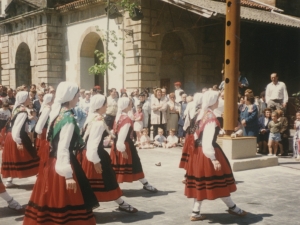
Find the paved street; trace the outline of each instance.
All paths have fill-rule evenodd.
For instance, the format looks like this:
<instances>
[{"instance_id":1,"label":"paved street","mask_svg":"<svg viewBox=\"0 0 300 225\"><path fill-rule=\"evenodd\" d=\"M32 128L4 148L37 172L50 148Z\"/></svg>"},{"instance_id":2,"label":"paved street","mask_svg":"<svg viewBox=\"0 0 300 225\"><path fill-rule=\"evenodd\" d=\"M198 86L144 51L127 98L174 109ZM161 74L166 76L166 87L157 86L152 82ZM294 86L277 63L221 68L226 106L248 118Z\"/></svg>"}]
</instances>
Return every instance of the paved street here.
<instances>
[{"instance_id":1,"label":"paved street","mask_svg":"<svg viewBox=\"0 0 300 225\"><path fill-rule=\"evenodd\" d=\"M139 150L140 155L146 176L150 183L157 187L160 191L156 194L151 194L142 189L142 185L138 182L121 184L124 194L124 199L140 210L137 214L127 214L116 210L117 206L115 202L102 203L100 208L96 209L95 213L97 224L109 224L114 225L127 223L148 225L153 224L158 225L181 224L237 224L241 225L248 224L277 225L300 225L299 214L299 200L300 192L299 188L300 174L300 163L290 158L286 158L280 159L281 166L238 172L234 173L237 183L238 191L231 196L239 207L250 213L244 218L240 218L227 214L226 207L221 200L209 201L204 201L201 213L207 216L207 220L200 222L190 222L189 217L191 210L193 200L186 198L183 194L184 186L181 182L184 174L184 170L177 168L181 154L181 149L179 148L168 150L162 148L151 150ZM14 181L20 185L19 189L10 189L8 190L23 206L28 202L35 179L35 177ZM23 216L17 215L6 207L6 203L0 198L0 225L15 225L22 224ZM157 162L161 162L162 167L154 166Z\"/></svg>"}]
</instances>

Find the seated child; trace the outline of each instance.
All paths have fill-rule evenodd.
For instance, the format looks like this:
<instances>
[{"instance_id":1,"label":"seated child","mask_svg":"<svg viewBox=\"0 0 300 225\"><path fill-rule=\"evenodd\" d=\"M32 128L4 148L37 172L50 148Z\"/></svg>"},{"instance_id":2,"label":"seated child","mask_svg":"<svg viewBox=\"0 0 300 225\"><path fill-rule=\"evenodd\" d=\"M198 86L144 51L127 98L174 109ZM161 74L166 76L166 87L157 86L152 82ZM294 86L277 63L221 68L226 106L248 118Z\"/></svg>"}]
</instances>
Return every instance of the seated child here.
<instances>
[{"instance_id":1,"label":"seated child","mask_svg":"<svg viewBox=\"0 0 300 225\"><path fill-rule=\"evenodd\" d=\"M145 127L142 131L142 135L140 139L140 149L146 149L153 148L153 144L152 146L150 142L150 137L148 135L148 129L146 128Z\"/></svg>"},{"instance_id":2,"label":"seated child","mask_svg":"<svg viewBox=\"0 0 300 225\"><path fill-rule=\"evenodd\" d=\"M169 132L170 135L169 135L167 139L167 143L165 148L169 148L176 147L178 143L178 138L179 137L175 136L175 129L171 129Z\"/></svg>"},{"instance_id":3,"label":"seated child","mask_svg":"<svg viewBox=\"0 0 300 225\"><path fill-rule=\"evenodd\" d=\"M164 147L165 149L165 145L167 144L165 144L167 140L166 137L163 136L163 129L159 128L158 129L158 135L155 136L154 141L154 145L158 147Z\"/></svg>"}]
</instances>

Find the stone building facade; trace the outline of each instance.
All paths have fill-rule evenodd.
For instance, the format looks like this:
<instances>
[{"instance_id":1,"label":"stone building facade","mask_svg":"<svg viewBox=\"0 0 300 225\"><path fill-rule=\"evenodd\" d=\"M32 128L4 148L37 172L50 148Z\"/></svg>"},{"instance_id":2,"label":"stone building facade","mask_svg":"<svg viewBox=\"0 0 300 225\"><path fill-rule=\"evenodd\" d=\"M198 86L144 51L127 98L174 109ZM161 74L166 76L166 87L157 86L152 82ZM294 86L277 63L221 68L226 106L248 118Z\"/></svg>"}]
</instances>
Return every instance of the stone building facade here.
<instances>
[{"instance_id":1,"label":"stone building facade","mask_svg":"<svg viewBox=\"0 0 300 225\"><path fill-rule=\"evenodd\" d=\"M109 87L132 89L156 86L166 86L171 92L175 81L181 81L185 90L191 94L205 87L220 83L222 64L224 60L224 48L225 0L201 0L185 0L183 4L167 0L140 0L144 15L144 20L134 21L125 12L123 24L117 25L113 20L109 20L109 30L114 31L118 37L123 38L116 43L109 43L109 49L118 56L118 52L123 52L125 56L116 58L117 69L109 72ZM96 76L88 74L88 68L97 62L93 51L98 50L102 52L106 51L105 31L107 26L106 10L106 0L67 0L63 1L55 0L16 0L8 1L2 0L2 17L0 21L1 35L0 43L1 61L1 81L3 85L14 87L25 84L45 82L51 85L55 85L62 80L69 80L77 82L82 88L90 88L95 85L105 86L106 80L102 75ZM246 0L242 0L241 49L241 69L253 84L261 75L266 75L265 82L269 82L268 74L276 70L283 74L289 83L294 84L293 77L300 72L299 59L300 61L299 22L295 17L291 18L274 13L274 7L280 7L292 8L287 4L282 4L283 0L263 0L271 6L250 3ZM298 10L288 11L294 16L300 16ZM258 65L260 56L265 61L265 65ZM271 42L266 39L276 30ZM259 84L256 91L260 91L264 87ZM287 50L294 50L293 55ZM282 39L286 45L282 45Z\"/></svg>"}]
</instances>

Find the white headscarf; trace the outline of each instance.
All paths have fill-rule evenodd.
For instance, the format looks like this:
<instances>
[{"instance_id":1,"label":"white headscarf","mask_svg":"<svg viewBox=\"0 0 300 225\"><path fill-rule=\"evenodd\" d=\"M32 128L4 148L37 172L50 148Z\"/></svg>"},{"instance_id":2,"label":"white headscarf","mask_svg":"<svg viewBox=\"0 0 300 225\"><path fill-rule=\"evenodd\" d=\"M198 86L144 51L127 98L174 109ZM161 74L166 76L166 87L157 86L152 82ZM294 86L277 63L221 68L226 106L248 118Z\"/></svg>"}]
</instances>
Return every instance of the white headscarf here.
<instances>
[{"instance_id":1,"label":"white headscarf","mask_svg":"<svg viewBox=\"0 0 300 225\"><path fill-rule=\"evenodd\" d=\"M56 91L56 96L53 104L51 108L50 119L49 124L51 125L52 123L56 118L58 116L63 103L65 103L71 101L75 96L79 89L78 85L75 83L66 81L59 83L59 84ZM49 130L50 126L49 125L47 133L49 132Z\"/></svg>"},{"instance_id":2,"label":"white headscarf","mask_svg":"<svg viewBox=\"0 0 300 225\"><path fill-rule=\"evenodd\" d=\"M219 97L220 93L218 91L210 90L208 91L206 91L203 95L203 97L201 111L197 119L197 121L202 119L204 115L208 108L216 103Z\"/></svg>"},{"instance_id":3,"label":"white headscarf","mask_svg":"<svg viewBox=\"0 0 300 225\"><path fill-rule=\"evenodd\" d=\"M19 91L16 96L16 100L14 105L12 113L18 106L19 106L24 103L27 99L29 95L27 91Z\"/></svg>"},{"instance_id":4,"label":"white headscarf","mask_svg":"<svg viewBox=\"0 0 300 225\"><path fill-rule=\"evenodd\" d=\"M53 94L48 93L50 94L45 94L43 98L43 100L40 110L40 115L41 113L46 106L52 101L53 95Z\"/></svg>"},{"instance_id":5,"label":"white headscarf","mask_svg":"<svg viewBox=\"0 0 300 225\"><path fill-rule=\"evenodd\" d=\"M95 113L96 110L101 108L104 104L106 97L100 94L96 94L91 98L90 105L89 109L88 116L85 122L84 127L90 122L91 122L96 115L98 115L99 114Z\"/></svg>"},{"instance_id":6,"label":"white headscarf","mask_svg":"<svg viewBox=\"0 0 300 225\"><path fill-rule=\"evenodd\" d=\"M194 96L193 100L194 102L194 108L192 111L191 109L190 118L194 118L196 112L196 108L200 105L202 104L203 97L203 93L196 93Z\"/></svg>"},{"instance_id":7,"label":"white headscarf","mask_svg":"<svg viewBox=\"0 0 300 225\"><path fill-rule=\"evenodd\" d=\"M120 99L119 97L118 104L118 109L115 121L117 122L115 123L117 123L121 115L122 111L128 107L131 100L127 97L121 97Z\"/></svg>"}]
</instances>

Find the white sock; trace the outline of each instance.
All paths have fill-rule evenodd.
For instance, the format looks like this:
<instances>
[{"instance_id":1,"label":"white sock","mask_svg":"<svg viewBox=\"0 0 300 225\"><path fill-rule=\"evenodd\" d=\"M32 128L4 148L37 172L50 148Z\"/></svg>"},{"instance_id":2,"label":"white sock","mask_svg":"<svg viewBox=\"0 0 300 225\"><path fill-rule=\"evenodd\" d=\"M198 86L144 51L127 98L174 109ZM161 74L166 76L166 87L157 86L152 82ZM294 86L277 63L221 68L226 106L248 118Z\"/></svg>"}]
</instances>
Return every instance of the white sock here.
<instances>
[{"instance_id":1,"label":"white sock","mask_svg":"<svg viewBox=\"0 0 300 225\"><path fill-rule=\"evenodd\" d=\"M200 211L201 206L202 202L203 201L197 201L197 199L194 199L194 204L193 209L192 216L201 216Z\"/></svg>"},{"instance_id":2,"label":"white sock","mask_svg":"<svg viewBox=\"0 0 300 225\"><path fill-rule=\"evenodd\" d=\"M144 185L149 182L146 180L148 179L143 178L138 180Z\"/></svg>"},{"instance_id":3,"label":"white sock","mask_svg":"<svg viewBox=\"0 0 300 225\"><path fill-rule=\"evenodd\" d=\"M121 203L125 202L121 197L116 200L115 201L118 205L123 204Z\"/></svg>"},{"instance_id":4,"label":"white sock","mask_svg":"<svg viewBox=\"0 0 300 225\"><path fill-rule=\"evenodd\" d=\"M4 199L6 202L7 200L7 202L12 200L13 199L6 191L2 193L0 193L0 197Z\"/></svg>"},{"instance_id":5,"label":"white sock","mask_svg":"<svg viewBox=\"0 0 300 225\"><path fill-rule=\"evenodd\" d=\"M6 182L12 183L13 182L13 178L12 177L8 177L6 180Z\"/></svg>"},{"instance_id":6,"label":"white sock","mask_svg":"<svg viewBox=\"0 0 300 225\"><path fill-rule=\"evenodd\" d=\"M240 208L236 206L236 205L232 200L230 196L228 197L224 197L220 199L226 204L229 209L237 213L238 213L242 210Z\"/></svg>"}]
</instances>

